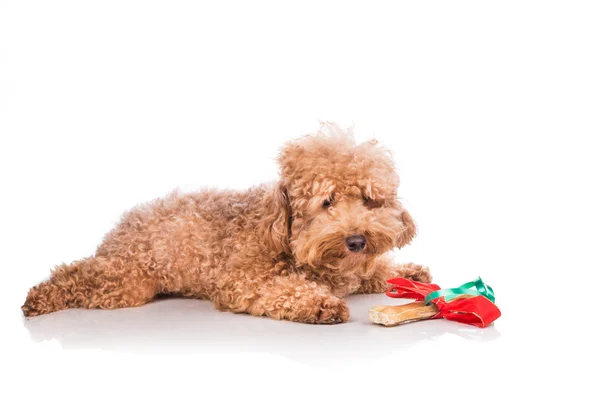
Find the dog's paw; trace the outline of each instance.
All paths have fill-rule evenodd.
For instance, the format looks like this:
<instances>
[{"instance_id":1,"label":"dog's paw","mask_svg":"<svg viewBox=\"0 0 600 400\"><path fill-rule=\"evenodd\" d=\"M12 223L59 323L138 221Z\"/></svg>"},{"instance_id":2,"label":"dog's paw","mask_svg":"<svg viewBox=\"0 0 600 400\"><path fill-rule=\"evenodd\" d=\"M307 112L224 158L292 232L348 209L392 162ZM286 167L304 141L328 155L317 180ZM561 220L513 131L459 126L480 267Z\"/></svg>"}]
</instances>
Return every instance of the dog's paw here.
<instances>
[{"instance_id":1,"label":"dog's paw","mask_svg":"<svg viewBox=\"0 0 600 400\"><path fill-rule=\"evenodd\" d=\"M331 295L318 295L311 298L306 309L300 311L298 318L293 318L296 320L302 322L316 324L335 324L348 321L349 317L349 309L345 302L341 298Z\"/></svg>"},{"instance_id":2,"label":"dog's paw","mask_svg":"<svg viewBox=\"0 0 600 400\"><path fill-rule=\"evenodd\" d=\"M340 323L348 321L349 317L349 309L344 300L334 296L330 296L325 298L324 299L320 306L320 311L316 323L321 324L331 324Z\"/></svg>"},{"instance_id":3,"label":"dog's paw","mask_svg":"<svg viewBox=\"0 0 600 400\"><path fill-rule=\"evenodd\" d=\"M399 276L416 281L426 283L431 283L432 279L432 276L428 267L411 263L405 264L400 267L398 275Z\"/></svg>"},{"instance_id":4,"label":"dog's paw","mask_svg":"<svg viewBox=\"0 0 600 400\"><path fill-rule=\"evenodd\" d=\"M21 308L22 311L25 317L37 316L39 313L36 309L31 306L27 304L24 304Z\"/></svg>"},{"instance_id":5,"label":"dog's paw","mask_svg":"<svg viewBox=\"0 0 600 400\"><path fill-rule=\"evenodd\" d=\"M31 288L27 296L25 303L20 307L25 317L32 317L50 312L47 310L48 306L47 302L42 301L40 294L41 294L40 289L36 286Z\"/></svg>"}]
</instances>

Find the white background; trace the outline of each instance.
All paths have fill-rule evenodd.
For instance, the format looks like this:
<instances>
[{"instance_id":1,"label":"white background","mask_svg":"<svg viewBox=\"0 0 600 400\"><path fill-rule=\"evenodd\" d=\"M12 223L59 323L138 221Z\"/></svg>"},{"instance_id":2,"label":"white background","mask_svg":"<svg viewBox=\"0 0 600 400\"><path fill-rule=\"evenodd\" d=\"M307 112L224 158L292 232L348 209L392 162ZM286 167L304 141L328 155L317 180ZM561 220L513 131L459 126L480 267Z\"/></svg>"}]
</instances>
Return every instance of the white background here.
<instances>
[{"instance_id":1,"label":"white background","mask_svg":"<svg viewBox=\"0 0 600 400\"><path fill-rule=\"evenodd\" d=\"M1 337L1 390L15 398L280 398L432 398L567 395L592 398L598 366L583 363L598 360L597 330L598 246L600 219L598 190L600 114L600 9L595 1L483 1L371 2L268 2L130 1L1 1L0 6L0 250L2 266ZM277 178L274 158L283 142L315 130L320 119L355 125L357 140L378 139L393 151L401 177L401 193L419 226L419 237L396 257L430 265L436 283L448 288L480 276L494 287L503 315L492 328L482 330L440 320L387 329L367 324L367 309L376 304L399 302L383 295L350 297L351 322L335 326L309 326L217 312L208 302L174 299L122 311L72 310L25 320L19 311L28 289L47 276L52 266L89 255L125 209L178 188L189 191L204 186L242 188Z\"/></svg>"}]
</instances>

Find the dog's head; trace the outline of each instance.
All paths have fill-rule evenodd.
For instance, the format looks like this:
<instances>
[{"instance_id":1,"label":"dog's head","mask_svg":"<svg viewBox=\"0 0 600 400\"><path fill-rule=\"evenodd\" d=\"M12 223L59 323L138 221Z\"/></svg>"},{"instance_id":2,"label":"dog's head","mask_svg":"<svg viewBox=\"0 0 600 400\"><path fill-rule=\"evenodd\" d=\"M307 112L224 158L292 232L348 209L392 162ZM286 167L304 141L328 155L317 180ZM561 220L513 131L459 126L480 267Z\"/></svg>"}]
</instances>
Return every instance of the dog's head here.
<instances>
[{"instance_id":1,"label":"dog's head","mask_svg":"<svg viewBox=\"0 0 600 400\"><path fill-rule=\"evenodd\" d=\"M368 266L375 257L398 247L408 244L415 235L415 225L410 215L405 211L397 198L399 181L390 153L374 141L356 145L351 132L345 131L334 124L325 123L317 133L289 143L283 148L278 159L280 167L281 181L276 185L273 203L277 217L270 230L272 242L291 253L298 263L318 268L323 267L336 270L352 270Z\"/></svg>"}]
</instances>

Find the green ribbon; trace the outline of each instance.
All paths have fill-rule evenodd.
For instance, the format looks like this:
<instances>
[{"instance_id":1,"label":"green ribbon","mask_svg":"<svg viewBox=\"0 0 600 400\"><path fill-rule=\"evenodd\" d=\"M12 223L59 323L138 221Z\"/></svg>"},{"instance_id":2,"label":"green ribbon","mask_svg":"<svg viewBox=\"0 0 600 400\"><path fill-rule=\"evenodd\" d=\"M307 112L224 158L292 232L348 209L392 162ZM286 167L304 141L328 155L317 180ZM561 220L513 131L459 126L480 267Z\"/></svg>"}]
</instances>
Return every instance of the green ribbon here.
<instances>
[{"instance_id":1,"label":"green ribbon","mask_svg":"<svg viewBox=\"0 0 600 400\"><path fill-rule=\"evenodd\" d=\"M424 300L427 306L431 303L431 301L437 298L444 297L445 301L449 301L458 296L467 294L468 295L477 296L482 295L489 299L493 303L495 303L495 297L493 289L482 281L479 276L477 279L466 283L456 288L437 290L427 295Z\"/></svg>"}]
</instances>

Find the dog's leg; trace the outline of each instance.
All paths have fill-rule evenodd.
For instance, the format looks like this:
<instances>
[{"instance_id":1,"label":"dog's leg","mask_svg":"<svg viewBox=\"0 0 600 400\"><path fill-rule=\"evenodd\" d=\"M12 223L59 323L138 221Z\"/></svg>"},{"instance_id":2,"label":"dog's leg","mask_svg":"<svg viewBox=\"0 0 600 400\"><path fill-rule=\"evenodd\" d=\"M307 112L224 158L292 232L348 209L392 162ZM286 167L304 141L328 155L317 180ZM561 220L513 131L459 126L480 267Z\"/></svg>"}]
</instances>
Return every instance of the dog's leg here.
<instances>
[{"instance_id":1,"label":"dog's leg","mask_svg":"<svg viewBox=\"0 0 600 400\"><path fill-rule=\"evenodd\" d=\"M384 293L390 286L386 281L391 278L400 277L410 279L421 282L431 283L432 277L428 267L412 263L402 264L395 264L390 258L382 258L378 260L373 273L368 279L363 280L360 287L355 293Z\"/></svg>"},{"instance_id":2,"label":"dog's leg","mask_svg":"<svg viewBox=\"0 0 600 400\"><path fill-rule=\"evenodd\" d=\"M156 283L144 276L140 269L117 258L93 257L80 260L68 265L59 266L53 272L50 279L32 288L29 292L22 309L25 316L33 316L52 312L68 308L100 308L109 309L138 306L148 302L153 298L156 292Z\"/></svg>"},{"instance_id":3,"label":"dog's leg","mask_svg":"<svg viewBox=\"0 0 600 400\"><path fill-rule=\"evenodd\" d=\"M226 279L230 285L221 288L211 295L211 299L218 309L236 312L242 312L260 316L266 316L276 319L285 319L298 322L321 324L333 324L347 321L349 317L349 310L343 299L333 295L328 287L307 280L301 276L293 274L286 276L279 276L264 280L246 281L242 279Z\"/></svg>"}]
</instances>

